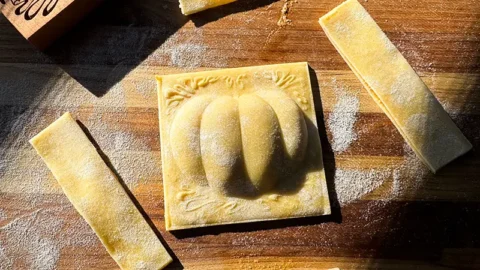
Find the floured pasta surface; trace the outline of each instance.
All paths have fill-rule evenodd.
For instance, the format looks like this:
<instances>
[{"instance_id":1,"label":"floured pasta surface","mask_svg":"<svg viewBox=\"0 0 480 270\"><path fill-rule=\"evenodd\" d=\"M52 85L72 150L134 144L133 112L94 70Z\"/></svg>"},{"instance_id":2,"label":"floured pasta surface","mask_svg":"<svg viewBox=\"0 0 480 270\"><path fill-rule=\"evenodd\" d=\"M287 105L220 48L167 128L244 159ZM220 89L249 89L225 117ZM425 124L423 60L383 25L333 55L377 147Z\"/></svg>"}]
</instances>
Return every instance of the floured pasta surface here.
<instances>
[{"instance_id":1,"label":"floured pasta surface","mask_svg":"<svg viewBox=\"0 0 480 270\"><path fill-rule=\"evenodd\" d=\"M369 93L392 121L407 142L423 162L434 172L453 160L470 150L472 146L456 126L428 88L359 2L355 0L348 0L321 18L319 22L330 40L363 84Z\"/></svg>"},{"instance_id":2,"label":"floured pasta surface","mask_svg":"<svg viewBox=\"0 0 480 270\"><path fill-rule=\"evenodd\" d=\"M66 195L75 208L95 232L109 253L122 269L162 269L173 260L129 197L116 177L107 166L95 148L80 127L68 112L36 136L30 141L54 175Z\"/></svg>"},{"instance_id":3,"label":"floured pasta surface","mask_svg":"<svg viewBox=\"0 0 480 270\"><path fill-rule=\"evenodd\" d=\"M208 9L227 4L235 1L237 0L180 0L180 6L181 10L184 15L188 15L192 14Z\"/></svg>"},{"instance_id":4,"label":"floured pasta surface","mask_svg":"<svg viewBox=\"0 0 480 270\"><path fill-rule=\"evenodd\" d=\"M158 77L159 106L165 198L166 228L172 230L211 225L329 214L330 208L326 186L319 138L307 64L303 63L242 68L163 76Z\"/></svg>"}]
</instances>

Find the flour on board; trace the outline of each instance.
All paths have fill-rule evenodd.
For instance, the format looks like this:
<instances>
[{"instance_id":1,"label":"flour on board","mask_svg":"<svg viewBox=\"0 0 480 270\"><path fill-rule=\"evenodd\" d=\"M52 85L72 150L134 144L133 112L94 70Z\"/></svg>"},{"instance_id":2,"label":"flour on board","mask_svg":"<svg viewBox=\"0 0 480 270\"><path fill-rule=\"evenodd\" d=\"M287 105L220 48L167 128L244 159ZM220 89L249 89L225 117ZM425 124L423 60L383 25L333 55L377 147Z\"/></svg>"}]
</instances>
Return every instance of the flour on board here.
<instances>
[{"instance_id":1,"label":"flour on board","mask_svg":"<svg viewBox=\"0 0 480 270\"><path fill-rule=\"evenodd\" d=\"M429 170L416 155L409 145L405 143L404 146L404 151L405 153L403 162L393 170L393 183L391 193L391 198L400 198L406 195L411 194L415 194L417 190L421 188L425 181L426 177L430 176L432 174Z\"/></svg>"},{"instance_id":2,"label":"flour on board","mask_svg":"<svg viewBox=\"0 0 480 270\"><path fill-rule=\"evenodd\" d=\"M334 179L336 195L341 206L346 205L371 193L382 185L386 185L391 182L390 188L384 190L385 200L399 199L414 195L421 189L425 182L432 174L429 170L416 155L410 147L405 142L404 147L405 154L402 161L397 165L392 165L385 168L372 168L368 169L362 168L336 168Z\"/></svg>"},{"instance_id":3,"label":"flour on board","mask_svg":"<svg viewBox=\"0 0 480 270\"><path fill-rule=\"evenodd\" d=\"M121 74L127 74L123 80L115 84L103 97L98 98L61 70L47 70L49 74L55 74L42 86L29 85L30 80L25 80L25 85L17 78L14 70L8 70L0 78L0 85L7 85L11 86L0 102L8 108L0 117L0 123L5 129L0 132L2 139L0 143L0 193L5 194L17 194L14 201L0 195L0 269L11 269L19 264L24 269L56 269L62 253L73 248L88 247L86 251L69 253L76 265L76 269L89 269L95 266L88 257L94 253L107 254L95 234L76 212L45 165L28 143L31 138L65 112L69 111L78 116L129 188L134 192L138 184L161 179L160 153L151 149L152 145L158 145L156 133L132 130L129 124L136 117L135 113L156 106L156 96L154 80L147 82L137 82L127 71L129 67L118 66L112 71ZM25 93L24 87L36 92L32 103L23 105L15 93ZM158 205L156 191L148 191L149 196L148 205ZM127 102L137 102L133 110L127 108ZM115 80L117 74L110 74L106 80ZM152 111L152 117L156 119L156 113Z\"/></svg>"},{"instance_id":4,"label":"flour on board","mask_svg":"<svg viewBox=\"0 0 480 270\"><path fill-rule=\"evenodd\" d=\"M171 49L170 54L171 60L173 65L179 67L183 67L189 69L199 68L202 64L203 56L207 50L206 46L201 45L197 44L181 44Z\"/></svg>"},{"instance_id":5,"label":"flour on board","mask_svg":"<svg viewBox=\"0 0 480 270\"><path fill-rule=\"evenodd\" d=\"M10 269L14 265L22 265L24 269L56 269L62 247L87 247L90 249L98 250L100 243L96 236L86 223L76 218L72 220L66 221L57 214L66 210L73 210L72 206L48 208L49 209L39 209L25 213L25 209L33 206L26 203L22 209L13 215L7 224L0 227L0 261L0 269ZM88 262L86 254L74 254L73 256L78 259L76 262L79 269L86 268L84 264Z\"/></svg>"},{"instance_id":6,"label":"flour on board","mask_svg":"<svg viewBox=\"0 0 480 270\"><path fill-rule=\"evenodd\" d=\"M360 104L357 96L349 92L337 83L336 79L332 79L332 83L336 97L336 102L332 112L328 115L327 124L332 136L332 140L331 145L334 152L338 154L346 151L353 142L357 140L357 134L355 131L355 125Z\"/></svg>"},{"instance_id":7,"label":"flour on board","mask_svg":"<svg viewBox=\"0 0 480 270\"><path fill-rule=\"evenodd\" d=\"M59 247L53 241L54 234L62 227L63 223L62 219L55 219L45 218L41 210L37 210L29 214L15 219L6 225L0 228L0 234L5 239L3 245L3 252L4 260L0 261L0 269L11 269L17 260L23 260L21 254L28 254L25 258L24 264L30 269L44 269L48 270L55 269L60 253Z\"/></svg>"},{"instance_id":8,"label":"flour on board","mask_svg":"<svg viewBox=\"0 0 480 270\"><path fill-rule=\"evenodd\" d=\"M145 61L155 65L169 65L188 70L195 69L201 67L215 67L217 68L226 67L226 59L213 53L212 49L207 45L202 28L197 28L190 30L178 31L167 39L160 47L149 55Z\"/></svg>"},{"instance_id":9,"label":"flour on board","mask_svg":"<svg viewBox=\"0 0 480 270\"><path fill-rule=\"evenodd\" d=\"M355 200L359 199L365 195L370 193L381 186L392 174L391 170L387 169L371 169L367 170L351 169L336 169L335 174L335 191L340 205L345 205Z\"/></svg>"}]
</instances>

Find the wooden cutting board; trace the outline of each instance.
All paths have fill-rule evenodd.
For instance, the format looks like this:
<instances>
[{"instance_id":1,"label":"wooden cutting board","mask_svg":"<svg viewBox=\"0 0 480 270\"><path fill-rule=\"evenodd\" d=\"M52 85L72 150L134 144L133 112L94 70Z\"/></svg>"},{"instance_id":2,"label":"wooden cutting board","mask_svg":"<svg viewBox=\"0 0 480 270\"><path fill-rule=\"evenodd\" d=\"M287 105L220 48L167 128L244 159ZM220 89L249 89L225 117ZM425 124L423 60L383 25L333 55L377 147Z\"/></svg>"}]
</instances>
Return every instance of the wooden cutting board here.
<instances>
[{"instance_id":1,"label":"wooden cutting board","mask_svg":"<svg viewBox=\"0 0 480 270\"><path fill-rule=\"evenodd\" d=\"M92 232L72 207L43 163L28 144L29 139L66 111L72 112L88 130L113 168L129 189L176 260L169 269L325 269L337 267L341 269L427 269L480 268L480 158L477 151L480 143L480 0L419 0L415 1L371 0L361 2L421 76L474 146L475 150L433 175L412 154L393 125L375 104L327 39L317 22L318 18L342 1L300 0L294 1L246 0L186 18L180 15L177 0L109 0L43 54L28 44L4 18L0 17L0 269L117 269L116 265ZM154 75L199 70L290 62L309 61L324 154L330 195L335 206L333 216L218 227L174 233L166 232L164 227L161 161ZM285 3L289 9L282 27L277 25Z\"/></svg>"}]
</instances>

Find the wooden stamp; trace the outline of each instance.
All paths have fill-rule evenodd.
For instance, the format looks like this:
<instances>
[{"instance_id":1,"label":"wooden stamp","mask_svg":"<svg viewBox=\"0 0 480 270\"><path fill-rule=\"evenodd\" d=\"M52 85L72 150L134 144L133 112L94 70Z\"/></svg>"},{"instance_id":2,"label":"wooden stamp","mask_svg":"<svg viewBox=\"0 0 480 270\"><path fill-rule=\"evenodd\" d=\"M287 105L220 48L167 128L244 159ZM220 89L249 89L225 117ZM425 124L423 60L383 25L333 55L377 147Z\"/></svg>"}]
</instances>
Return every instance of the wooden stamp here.
<instances>
[{"instance_id":1,"label":"wooden stamp","mask_svg":"<svg viewBox=\"0 0 480 270\"><path fill-rule=\"evenodd\" d=\"M100 3L100 0L0 0L0 7L1 11L6 17L28 41L40 49L44 49L47 47L61 35L72 27L85 15Z\"/></svg>"}]
</instances>

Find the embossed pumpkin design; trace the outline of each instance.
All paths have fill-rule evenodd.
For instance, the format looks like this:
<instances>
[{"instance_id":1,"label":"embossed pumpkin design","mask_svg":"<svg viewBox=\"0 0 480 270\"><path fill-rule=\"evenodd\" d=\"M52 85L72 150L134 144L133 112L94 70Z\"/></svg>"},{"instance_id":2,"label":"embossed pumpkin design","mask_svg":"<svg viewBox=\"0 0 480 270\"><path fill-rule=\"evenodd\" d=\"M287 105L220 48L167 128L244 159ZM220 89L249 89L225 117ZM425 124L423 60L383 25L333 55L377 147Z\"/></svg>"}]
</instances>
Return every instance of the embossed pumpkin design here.
<instances>
[{"instance_id":1,"label":"embossed pumpkin design","mask_svg":"<svg viewBox=\"0 0 480 270\"><path fill-rule=\"evenodd\" d=\"M187 101L178 111L173 120L170 131L170 140L172 153L177 165L185 177L209 186L217 191L226 195L258 195L272 191L279 181L284 181L284 175L296 170L304 159L308 143L308 133L303 111L298 107L297 103L284 92L279 90L270 90L244 94L238 97L224 96L217 97L208 94L197 96Z\"/></svg>"}]
</instances>

